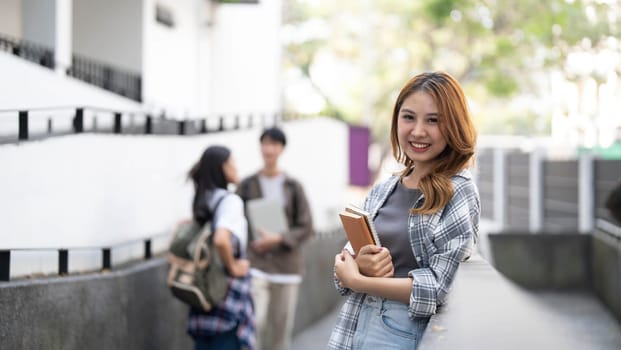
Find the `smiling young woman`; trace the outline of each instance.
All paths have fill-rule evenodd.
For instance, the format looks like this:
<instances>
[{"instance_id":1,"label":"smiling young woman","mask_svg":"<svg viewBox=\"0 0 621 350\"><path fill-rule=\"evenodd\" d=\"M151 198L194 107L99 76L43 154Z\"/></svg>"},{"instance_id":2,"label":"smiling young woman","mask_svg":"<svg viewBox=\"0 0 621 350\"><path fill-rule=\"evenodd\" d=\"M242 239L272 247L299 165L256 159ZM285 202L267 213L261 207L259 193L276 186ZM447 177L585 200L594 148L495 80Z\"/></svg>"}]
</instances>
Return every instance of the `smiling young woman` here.
<instances>
[{"instance_id":1,"label":"smiling young woman","mask_svg":"<svg viewBox=\"0 0 621 350\"><path fill-rule=\"evenodd\" d=\"M405 166L403 171L374 186L365 201L364 209L369 212L383 246L366 245L354 256L348 244L343 251L335 256L334 273L336 289L348 298L341 310L328 345L328 349L352 349L415 348L427 325L429 318L445 300L460 262L470 255L478 230L480 207L478 191L467 168L472 164L476 139L476 132L470 117L463 91L455 79L443 72L422 73L409 80L399 94L393 112L390 135L394 158Z\"/></svg>"},{"instance_id":2,"label":"smiling young woman","mask_svg":"<svg viewBox=\"0 0 621 350\"><path fill-rule=\"evenodd\" d=\"M416 208L412 211L424 214L433 213L447 204L451 197L453 190L449 178L458 171L473 165L473 158L476 141L476 131L470 115L465 96L459 84L452 76L442 72L422 73L409 81L402 89L396 101L392 116L391 139L394 157L405 166L401 177L413 176L414 180L405 180L421 189L426 199L421 208ZM428 140L436 142L434 150L423 148L419 158L414 150L414 146L408 147L408 140L417 141L417 135L406 135L416 123L406 122L412 119L419 119L419 123L426 126ZM420 113L412 115L411 111Z\"/></svg>"},{"instance_id":3,"label":"smiling young woman","mask_svg":"<svg viewBox=\"0 0 621 350\"><path fill-rule=\"evenodd\" d=\"M438 114L435 102L429 94L423 91L417 91L408 96L403 102L397 118L397 129L399 146L408 159L411 159L416 165L416 173L412 172L402 180L409 182L412 187L416 188L419 178L430 171L433 164L438 156L445 150L447 143L442 133L438 124Z\"/></svg>"}]
</instances>

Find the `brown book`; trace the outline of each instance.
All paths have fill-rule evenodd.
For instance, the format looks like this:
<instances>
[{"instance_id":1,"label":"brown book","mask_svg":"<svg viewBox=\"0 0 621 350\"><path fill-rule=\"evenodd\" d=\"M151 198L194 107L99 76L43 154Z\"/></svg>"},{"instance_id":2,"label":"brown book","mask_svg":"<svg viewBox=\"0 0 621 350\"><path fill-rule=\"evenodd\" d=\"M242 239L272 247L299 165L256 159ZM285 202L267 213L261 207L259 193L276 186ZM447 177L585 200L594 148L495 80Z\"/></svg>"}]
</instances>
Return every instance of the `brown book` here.
<instances>
[{"instance_id":1,"label":"brown book","mask_svg":"<svg viewBox=\"0 0 621 350\"><path fill-rule=\"evenodd\" d=\"M366 223L370 230L376 245L381 246L381 243L379 237L372 220L371 221L370 213L353 204L348 204L345 209L346 212L348 212L359 215L364 217Z\"/></svg>"},{"instance_id":2,"label":"brown book","mask_svg":"<svg viewBox=\"0 0 621 350\"><path fill-rule=\"evenodd\" d=\"M348 206L345 211L340 212L339 214L344 230L356 255L363 246L370 244L380 245L379 240L375 232L372 222L366 213L358 208Z\"/></svg>"}]
</instances>

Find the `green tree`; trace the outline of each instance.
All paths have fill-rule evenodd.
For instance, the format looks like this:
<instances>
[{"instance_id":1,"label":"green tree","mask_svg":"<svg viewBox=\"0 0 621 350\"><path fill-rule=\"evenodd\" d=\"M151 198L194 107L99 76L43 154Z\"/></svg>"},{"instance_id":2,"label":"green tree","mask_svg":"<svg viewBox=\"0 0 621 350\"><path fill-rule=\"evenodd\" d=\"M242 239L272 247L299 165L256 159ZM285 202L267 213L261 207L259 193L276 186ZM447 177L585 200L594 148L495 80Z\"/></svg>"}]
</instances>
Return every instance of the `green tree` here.
<instances>
[{"instance_id":1,"label":"green tree","mask_svg":"<svg viewBox=\"0 0 621 350\"><path fill-rule=\"evenodd\" d=\"M377 137L385 137L396 93L407 78L421 71L444 70L455 76L464 86L469 97L477 102L478 109L475 116L482 132L523 133L542 132L548 129L536 126L545 115L534 116L530 106L514 106L515 110L508 112L501 107L518 95L543 96L541 80L551 71L560 71L568 78L578 80L593 76L600 85L603 81L596 71L578 72L566 63L570 54L583 51L619 50L615 45L619 32L619 3L610 1L573 0L347 0L328 2L290 0L285 21L291 28L301 28L312 21L324 25L324 35L288 44L286 48L287 65L298 67L326 101L326 113L348 121L370 123ZM330 65L325 62L332 63L342 80L321 78L320 69Z\"/></svg>"}]
</instances>

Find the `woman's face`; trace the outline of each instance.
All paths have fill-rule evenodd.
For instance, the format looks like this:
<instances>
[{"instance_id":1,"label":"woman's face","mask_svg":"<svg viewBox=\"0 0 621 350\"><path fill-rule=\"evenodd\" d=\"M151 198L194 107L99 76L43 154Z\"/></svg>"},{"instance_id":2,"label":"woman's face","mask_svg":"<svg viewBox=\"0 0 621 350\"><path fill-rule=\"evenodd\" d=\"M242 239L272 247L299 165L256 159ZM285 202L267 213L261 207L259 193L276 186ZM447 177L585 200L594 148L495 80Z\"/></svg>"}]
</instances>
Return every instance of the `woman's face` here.
<instances>
[{"instance_id":1,"label":"woman's face","mask_svg":"<svg viewBox=\"0 0 621 350\"><path fill-rule=\"evenodd\" d=\"M408 96L403 102L400 108L397 118L397 129L399 145L407 157L412 160L417 168L422 170L427 169L444 150L447 145L446 141L440 130L438 120L438 109L433 99L428 93L421 91L417 91Z\"/></svg>"},{"instance_id":2,"label":"woman's face","mask_svg":"<svg viewBox=\"0 0 621 350\"><path fill-rule=\"evenodd\" d=\"M223 170L225 177L226 181L229 183L238 184L239 182L237 171L237 169L232 155L230 155L227 161L223 163Z\"/></svg>"}]
</instances>

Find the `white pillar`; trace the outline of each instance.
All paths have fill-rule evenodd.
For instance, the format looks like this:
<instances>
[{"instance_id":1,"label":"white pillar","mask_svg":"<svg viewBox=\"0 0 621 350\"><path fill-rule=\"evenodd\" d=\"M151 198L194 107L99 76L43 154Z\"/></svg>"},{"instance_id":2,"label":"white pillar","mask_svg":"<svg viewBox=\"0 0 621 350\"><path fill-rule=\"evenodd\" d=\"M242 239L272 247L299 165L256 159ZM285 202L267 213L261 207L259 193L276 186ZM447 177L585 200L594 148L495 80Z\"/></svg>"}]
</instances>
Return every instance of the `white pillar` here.
<instances>
[{"instance_id":1,"label":"white pillar","mask_svg":"<svg viewBox=\"0 0 621 350\"><path fill-rule=\"evenodd\" d=\"M579 231L582 233L590 233L594 227L594 160L593 155L589 152L585 152L580 157L578 165L579 169L578 186Z\"/></svg>"},{"instance_id":2,"label":"white pillar","mask_svg":"<svg viewBox=\"0 0 621 350\"><path fill-rule=\"evenodd\" d=\"M66 70L71 66L72 58L72 0L56 0L55 15L55 54L56 72L62 75L66 74Z\"/></svg>"},{"instance_id":3,"label":"white pillar","mask_svg":"<svg viewBox=\"0 0 621 350\"><path fill-rule=\"evenodd\" d=\"M494 201L494 219L499 231L503 231L506 225L507 191L506 155L506 151L503 149L495 149L494 152L493 175Z\"/></svg>"},{"instance_id":4,"label":"white pillar","mask_svg":"<svg viewBox=\"0 0 621 350\"><path fill-rule=\"evenodd\" d=\"M543 187L544 181L542 149L536 148L530 153L529 164L529 231L532 233L538 233L542 230L543 224L544 205L543 204Z\"/></svg>"}]
</instances>

